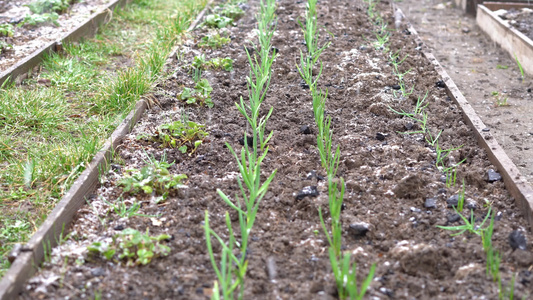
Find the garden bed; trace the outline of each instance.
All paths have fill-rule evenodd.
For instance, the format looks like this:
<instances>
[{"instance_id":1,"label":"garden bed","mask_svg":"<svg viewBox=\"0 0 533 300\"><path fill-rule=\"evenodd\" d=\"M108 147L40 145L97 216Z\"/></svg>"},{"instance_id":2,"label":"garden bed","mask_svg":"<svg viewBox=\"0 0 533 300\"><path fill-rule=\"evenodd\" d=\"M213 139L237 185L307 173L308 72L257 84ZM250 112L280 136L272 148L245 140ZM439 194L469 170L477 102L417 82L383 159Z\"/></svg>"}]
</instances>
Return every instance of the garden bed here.
<instances>
[{"instance_id":1,"label":"garden bed","mask_svg":"<svg viewBox=\"0 0 533 300\"><path fill-rule=\"evenodd\" d=\"M531 247L526 222L488 160L487 155L477 144L473 131L464 123L460 110L447 95L442 81L405 24L391 32L388 43L377 46L374 38L378 31L367 15L367 7L358 2L329 0L318 4L318 20L331 34L322 33L323 41L332 43L322 54L323 68L318 87L329 90L326 115L332 118L333 144L341 146L341 161L337 175L346 181L342 218L343 234L343 251L350 252L357 263L359 279L365 278L373 262L377 267L368 294L380 298L411 299L498 298L499 288L486 273L484 248L478 235L467 233L452 237L449 231L437 227L463 224L461 218L450 206L464 188L466 217L472 212L477 226L492 211L495 217L493 245L502 255L500 270L504 287L509 286L513 275L516 298L532 294L530 266L533 262L532 254L509 242L509 235L526 237L528 242L519 246ZM209 211L211 229L225 237L224 212L230 208L218 195L217 188L232 197L239 193L237 165L225 143L239 151L246 141L242 138L248 124L233 104L247 95L246 78L250 72L245 49L253 49L256 2L246 5L246 15L226 31L232 42L217 50L199 48L197 44L206 33L206 28L196 31L190 41L178 52L180 59L171 66L176 73L158 85L155 95L160 104L149 111L117 150L112 168L101 180L101 185L80 211L68 237L61 240L61 246L54 248L39 274L30 280L22 298L55 298L59 297L121 299L204 299L210 297L215 277L205 245L204 212ZM278 19L273 44L278 54L273 65L272 82L261 112L274 108L265 130L274 132L263 165L264 178L278 170L261 204L246 255L249 262L245 288L245 299L333 299L337 292L328 257L327 242L320 225L318 207L327 212L328 188L316 146L317 135L309 88L302 80L297 70L304 39L297 20L304 20L305 3L283 0L277 6ZM145 266L127 267L123 263L88 254L87 247L96 242L109 242L129 227L152 235L167 234L171 237L162 243L171 248L168 256L155 258ZM143 168L149 159L173 163L169 168L170 174L187 174L186 187L171 192L165 201L148 194L133 195L118 184L130 168ZM185 118L204 125L209 135L193 154L182 153L178 148L165 149L143 137L156 135L158 126ZM203 74L213 88L211 95L214 107L187 105L176 98L187 88L195 87L190 72L191 62L203 52L207 60L228 57L234 60L232 72L207 70ZM423 133L405 134L401 132L422 130L420 123L393 111L412 112L418 99L425 99L429 133L435 137L441 131L438 148L451 149L443 164L456 167L457 177L452 184L436 163L438 152ZM122 203L131 208L135 203L141 207L135 212L150 216L120 217L115 208ZM394 25L393 14L383 2L380 7L384 20ZM414 90L405 97L400 94L401 83ZM400 83L394 71L407 72ZM393 70L393 63L405 58L398 70ZM231 221L238 222L237 214L231 212Z\"/></svg>"},{"instance_id":2,"label":"garden bed","mask_svg":"<svg viewBox=\"0 0 533 300\"><path fill-rule=\"evenodd\" d=\"M57 20L37 24L32 26L28 24L21 26L26 16L36 15L30 11L28 4L36 1L18 1L14 3L8 3L6 11L2 12L1 24L9 24L13 26L13 35L8 37L2 37L0 40L12 46L1 51L0 58L0 71L3 72L20 61L36 51L57 40L61 40L65 35L92 17L94 13L99 11L107 7L111 0L85 0L87 1L77 2L72 4L62 13L58 15Z\"/></svg>"},{"instance_id":3,"label":"garden bed","mask_svg":"<svg viewBox=\"0 0 533 300\"><path fill-rule=\"evenodd\" d=\"M508 52L511 57L516 57L525 73L533 76L533 42L531 38L533 34L533 22L531 9L533 9L533 5L523 4L489 3L485 5L479 5L476 20L481 29L495 42ZM521 11L519 14L517 10Z\"/></svg>"}]
</instances>

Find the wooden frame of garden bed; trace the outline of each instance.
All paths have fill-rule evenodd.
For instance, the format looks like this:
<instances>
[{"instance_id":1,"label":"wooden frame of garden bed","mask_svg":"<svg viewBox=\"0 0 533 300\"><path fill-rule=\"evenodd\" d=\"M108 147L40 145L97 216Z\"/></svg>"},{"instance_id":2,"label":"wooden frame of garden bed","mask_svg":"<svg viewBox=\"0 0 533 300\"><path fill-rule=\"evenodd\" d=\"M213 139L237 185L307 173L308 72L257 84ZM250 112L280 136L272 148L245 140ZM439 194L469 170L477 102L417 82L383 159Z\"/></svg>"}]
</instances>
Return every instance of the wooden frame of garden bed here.
<instances>
[{"instance_id":1,"label":"wooden frame of garden bed","mask_svg":"<svg viewBox=\"0 0 533 300\"><path fill-rule=\"evenodd\" d=\"M500 9L509 9L513 8L518 9L527 7L533 9L533 4L529 5L526 3L516 3L486 2L482 5L478 5L477 10L476 22L481 29L495 42L508 52L510 56L515 60L515 54L524 69L524 71L530 75L533 75L533 41L512 26L505 22L494 13L493 11Z\"/></svg>"},{"instance_id":2,"label":"wooden frame of garden bed","mask_svg":"<svg viewBox=\"0 0 533 300\"><path fill-rule=\"evenodd\" d=\"M0 74L0 86L7 80L19 82L25 78L30 71L40 64L46 54L53 52L61 51L62 49L61 45L65 43L78 41L83 38L87 37L91 37L95 35L97 30L101 25L110 21L113 10L117 7L122 7L131 2L133 0L114 0L99 11L91 15L89 19L59 39L44 46L18 62Z\"/></svg>"},{"instance_id":3,"label":"wooden frame of garden bed","mask_svg":"<svg viewBox=\"0 0 533 300\"><path fill-rule=\"evenodd\" d=\"M148 106L146 101L141 99L137 102L135 107L111 135L110 139L95 156L90 163L55 207L44 222L21 250L9 269L0 282L0 300L9 300L16 299L24 284L36 271L45 258L45 252L58 244L59 239L74 217L80 207L86 202L97 183L100 175L104 173L108 168L112 158L114 150L118 147L125 135L131 131ZM70 41L77 40L95 33L97 28L95 24L102 24L108 14L98 13L94 15L99 21L90 20L64 37L61 41ZM55 42L50 45L44 47L17 65L19 69L17 75L24 74L39 64L42 57L46 51L54 51L59 42ZM197 25L213 1L210 0L189 27L188 31L193 30ZM132 0L118 0L113 2L113 8L117 5L124 5ZM175 59L178 44L168 57L167 62ZM4 81L10 77L8 76L0 79ZM12 81L16 76L12 76Z\"/></svg>"},{"instance_id":4,"label":"wooden frame of garden bed","mask_svg":"<svg viewBox=\"0 0 533 300\"><path fill-rule=\"evenodd\" d=\"M493 136L490 132L490 129L485 125L467 100L460 91L454 82L434 56L425 46L414 27L409 23L409 31L414 35L417 45L420 47L423 54L433 66L445 84L446 91L448 95L462 111L464 120L473 130L479 145L487 152L490 161L498 170L502 176L505 185L507 189L514 198L516 202L522 211L528 223L531 231L533 228L533 189L522 175L519 170ZM394 9L401 11L396 5L392 5Z\"/></svg>"},{"instance_id":5,"label":"wooden frame of garden bed","mask_svg":"<svg viewBox=\"0 0 533 300\"><path fill-rule=\"evenodd\" d=\"M80 176L37 231L14 261L11 267L0 282L0 300L15 299L29 277L35 273L36 267L43 261L45 248L55 246L63 231L69 225L77 211L85 202L97 182L99 175L107 169L114 150L119 144L124 136L129 133L147 107L146 101L140 100L118 128L113 133L110 140L106 143L101 151L94 157L89 166ZM472 126L480 144L487 152L490 160L502 174L506 187L519 203L531 227L533 227L533 214L531 209L533 202L533 190L521 176L517 168L489 132L483 131L486 127L459 90L453 81L432 54L422 49L424 55L443 79L448 94L462 110L464 117L468 124ZM190 26L188 30L194 29L212 2L211 0ZM423 45L414 28L410 25L409 29L415 37L419 46ZM168 59L172 60L176 56L173 50Z\"/></svg>"}]
</instances>

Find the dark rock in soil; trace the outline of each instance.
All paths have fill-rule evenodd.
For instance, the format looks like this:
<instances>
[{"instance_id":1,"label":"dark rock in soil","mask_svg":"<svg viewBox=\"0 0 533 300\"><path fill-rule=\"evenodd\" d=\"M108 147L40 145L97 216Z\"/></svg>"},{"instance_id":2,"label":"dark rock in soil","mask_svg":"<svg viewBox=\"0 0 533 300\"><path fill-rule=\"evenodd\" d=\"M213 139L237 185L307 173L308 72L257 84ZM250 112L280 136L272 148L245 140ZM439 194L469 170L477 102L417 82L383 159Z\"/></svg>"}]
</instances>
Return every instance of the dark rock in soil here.
<instances>
[{"instance_id":1,"label":"dark rock in soil","mask_svg":"<svg viewBox=\"0 0 533 300\"><path fill-rule=\"evenodd\" d=\"M253 137L251 136L246 136L247 140L247 144L249 147L253 147ZM240 138L239 137L238 141L240 145L244 146L244 137Z\"/></svg>"},{"instance_id":2,"label":"dark rock in soil","mask_svg":"<svg viewBox=\"0 0 533 300\"><path fill-rule=\"evenodd\" d=\"M513 230L509 235L509 244L513 250L519 249L524 250L528 249L527 248L527 243L526 239L524 235L521 231L517 230Z\"/></svg>"},{"instance_id":3,"label":"dark rock in soil","mask_svg":"<svg viewBox=\"0 0 533 300\"><path fill-rule=\"evenodd\" d=\"M493 183L491 182L501 181L502 179L501 175L497 172L492 169L489 169L487 173L488 175L488 182Z\"/></svg>"},{"instance_id":4,"label":"dark rock in soil","mask_svg":"<svg viewBox=\"0 0 533 300\"><path fill-rule=\"evenodd\" d=\"M370 225L367 223L362 222L360 223L354 223L349 225L349 232L353 234L356 238L365 236L366 234L370 229Z\"/></svg>"},{"instance_id":5,"label":"dark rock in soil","mask_svg":"<svg viewBox=\"0 0 533 300\"><path fill-rule=\"evenodd\" d=\"M300 127L300 133L305 134L311 134L312 132L309 125L304 125Z\"/></svg>"},{"instance_id":6,"label":"dark rock in soil","mask_svg":"<svg viewBox=\"0 0 533 300\"><path fill-rule=\"evenodd\" d=\"M502 219L503 215L503 214L500 210L496 215L494 219L496 220L494 221L500 221Z\"/></svg>"},{"instance_id":7,"label":"dark rock in soil","mask_svg":"<svg viewBox=\"0 0 533 300\"><path fill-rule=\"evenodd\" d=\"M456 207L458 206L459 198L459 194L458 196L457 194L452 196L446 200L448 209L449 208Z\"/></svg>"},{"instance_id":8,"label":"dark rock in soil","mask_svg":"<svg viewBox=\"0 0 533 300\"><path fill-rule=\"evenodd\" d=\"M436 82L436 86L440 88L445 88L445 84L443 80L440 80Z\"/></svg>"},{"instance_id":9,"label":"dark rock in soil","mask_svg":"<svg viewBox=\"0 0 533 300\"><path fill-rule=\"evenodd\" d=\"M380 141L386 140L385 139L386 136L383 134L378 132L377 134L376 132L376 139Z\"/></svg>"},{"instance_id":10,"label":"dark rock in soil","mask_svg":"<svg viewBox=\"0 0 533 300\"><path fill-rule=\"evenodd\" d=\"M459 214L456 213L452 214L451 214L447 216L447 222L449 223L453 223L457 222L462 219L461 218Z\"/></svg>"},{"instance_id":11,"label":"dark rock in soil","mask_svg":"<svg viewBox=\"0 0 533 300\"><path fill-rule=\"evenodd\" d=\"M300 200L306 197L307 196L315 197L319 195L319 193L317 189L317 186L307 186L305 187L295 195L296 199L296 200Z\"/></svg>"},{"instance_id":12,"label":"dark rock in soil","mask_svg":"<svg viewBox=\"0 0 533 300\"><path fill-rule=\"evenodd\" d=\"M437 207L436 202L437 204L437 199L435 198L428 198L425 200L424 207L427 208L432 209Z\"/></svg>"},{"instance_id":13,"label":"dark rock in soil","mask_svg":"<svg viewBox=\"0 0 533 300\"><path fill-rule=\"evenodd\" d=\"M395 90L400 90L401 88L401 86L399 85L394 85L390 87Z\"/></svg>"},{"instance_id":14,"label":"dark rock in soil","mask_svg":"<svg viewBox=\"0 0 533 300\"><path fill-rule=\"evenodd\" d=\"M117 231L121 231L125 229L125 226L122 224L118 224L120 225L116 225L113 229Z\"/></svg>"}]
</instances>

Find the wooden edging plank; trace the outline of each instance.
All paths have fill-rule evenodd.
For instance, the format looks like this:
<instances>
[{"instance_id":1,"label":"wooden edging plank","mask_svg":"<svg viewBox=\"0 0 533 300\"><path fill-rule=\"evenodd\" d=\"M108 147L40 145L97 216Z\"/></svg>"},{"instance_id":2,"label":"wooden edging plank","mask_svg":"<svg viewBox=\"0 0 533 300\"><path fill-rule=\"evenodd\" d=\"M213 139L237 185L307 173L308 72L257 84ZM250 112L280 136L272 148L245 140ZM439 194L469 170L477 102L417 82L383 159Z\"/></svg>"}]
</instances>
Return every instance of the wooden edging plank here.
<instances>
[{"instance_id":1,"label":"wooden edging plank","mask_svg":"<svg viewBox=\"0 0 533 300\"><path fill-rule=\"evenodd\" d=\"M133 0L114 0L109 4L98 12L91 15L89 19L65 35L57 41L51 42L26 57L0 74L0 86L7 80L13 81L19 77L26 74L40 64L45 55L59 50L57 46L63 43L74 42L86 37L91 37L95 35L98 28L101 24L109 21L112 16L112 12L117 6L122 7Z\"/></svg>"},{"instance_id":2,"label":"wooden edging plank","mask_svg":"<svg viewBox=\"0 0 533 300\"><path fill-rule=\"evenodd\" d=\"M94 157L87 168L82 173L52 211L44 222L26 244L0 282L0 300L9 300L16 299L24 284L35 272L44 259L46 249L56 246L61 235L71 222L78 210L84 203L98 182L99 176L107 170L114 151L121 142L125 135L131 131L148 106L145 100L139 100L134 108L112 134L110 139ZM205 7L189 27L188 31L193 31L213 0L205 5ZM175 56L175 50L170 54ZM122 2L131 0L118 0Z\"/></svg>"},{"instance_id":3,"label":"wooden edging plank","mask_svg":"<svg viewBox=\"0 0 533 300\"><path fill-rule=\"evenodd\" d=\"M473 130L479 144L487 153L490 161L498 170L502 177L505 185L507 189L514 198L524 215L529 225L531 230L533 230L533 189L521 174L519 170L493 136L472 107L451 78L433 55L427 49L427 47L422 47L423 43L414 27L409 23L408 29L415 38L417 46L422 48L422 53L430 62L445 84L446 92L461 110L465 121ZM403 15L398 7L392 6L397 10Z\"/></svg>"},{"instance_id":4,"label":"wooden edging plank","mask_svg":"<svg viewBox=\"0 0 533 300\"><path fill-rule=\"evenodd\" d=\"M515 54L527 74L533 75L533 41L525 35L498 17L487 7L483 5L478 5L477 10L476 22L481 29L495 42L508 52L513 59L515 59ZM528 7L527 4L522 4L521 7ZM529 5L532 9L533 5Z\"/></svg>"}]
</instances>

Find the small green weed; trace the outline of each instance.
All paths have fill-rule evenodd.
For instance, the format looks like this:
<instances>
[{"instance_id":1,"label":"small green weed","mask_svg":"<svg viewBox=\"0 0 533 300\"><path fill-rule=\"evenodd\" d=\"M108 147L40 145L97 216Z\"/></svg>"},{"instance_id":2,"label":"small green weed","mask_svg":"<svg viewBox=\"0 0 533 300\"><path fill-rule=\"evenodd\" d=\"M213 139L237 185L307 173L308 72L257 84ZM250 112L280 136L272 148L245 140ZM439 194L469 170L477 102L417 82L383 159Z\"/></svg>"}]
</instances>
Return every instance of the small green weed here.
<instances>
[{"instance_id":1,"label":"small green weed","mask_svg":"<svg viewBox=\"0 0 533 300\"><path fill-rule=\"evenodd\" d=\"M152 137L152 140L162 143L162 147L178 148L183 154L188 152L191 156L203 142L204 139L208 136L207 132L203 130L205 126L192 121L184 120L182 121L177 121L170 123L164 124L159 127L156 135Z\"/></svg>"},{"instance_id":2,"label":"small green weed","mask_svg":"<svg viewBox=\"0 0 533 300\"><path fill-rule=\"evenodd\" d=\"M170 239L170 236L166 234L162 234L157 236L150 236L148 229L144 235L136 229L128 228L113 237L113 244L110 245L104 242L95 242L87 247L90 253L104 256L105 259L112 260L118 253L118 260L121 261L126 260L126 266L146 265L154 258L160 256L167 256L170 252L170 248L160 242Z\"/></svg>"},{"instance_id":3,"label":"small green weed","mask_svg":"<svg viewBox=\"0 0 533 300\"><path fill-rule=\"evenodd\" d=\"M58 14L54 12L50 13L38 14L29 15L29 14L24 17L23 21L19 23L19 27L28 25L29 26L35 26L48 24L52 24L56 26L59 26L58 19Z\"/></svg>"},{"instance_id":4,"label":"small green weed","mask_svg":"<svg viewBox=\"0 0 533 300\"><path fill-rule=\"evenodd\" d=\"M198 43L198 47L203 48L210 48L215 49L220 48L224 45L230 42L230 38L221 36L220 33L216 32L216 33L209 34L203 37L202 38L200 42Z\"/></svg>"},{"instance_id":5,"label":"small green weed","mask_svg":"<svg viewBox=\"0 0 533 300\"><path fill-rule=\"evenodd\" d=\"M508 106L508 97L503 95L504 94L497 91L493 91L492 93L491 91L491 95L495 98L496 102L496 106Z\"/></svg>"},{"instance_id":6,"label":"small green weed","mask_svg":"<svg viewBox=\"0 0 533 300\"><path fill-rule=\"evenodd\" d=\"M195 85L194 89L188 88L184 88L181 94L177 96L180 100L184 101L188 104L196 104L205 105L211 109L214 105L210 96L213 89L210 85L207 79L201 79Z\"/></svg>"},{"instance_id":7,"label":"small green weed","mask_svg":"<svg viewBox=\"0 0 533 300\"><path fill-rule=\"evenodd\" d=\"M49 13L52 12L57 13L61 13L66 12L69 7L70 3L75 1L63 0L36 0L27 5L32 13L37 14Z\"/></svg>"},{"instance_id":8,"label":"small green weed","mask_svg":"<svg viewBox=\"0 0 533 300\"><path fill-rule=\"evenodd\" d=\"M207 15L203 24L205 26L213 28L224 28L228 26L233 24L233 19L228 17L217 14L210 14L212 15Z\"/></svg>"},{"instance_id":9,"label":"small green weed","mask_svg":"<svg viewBox=\"0 0 533 300\"><path fill-rule=\"evenodd\" d=\"M506 65L501 65L499 64L495 67L498 69L507 69L510 67Z\"/></svg>"},{"instance_id":10,"label":"small green weed","mask_svg":"<svg viewBox=\"0 0 533 300\"><path fill-rule=\"evenodd\" d=\"M230 18L234 21L235 21L242 17L245 13L240 7L235 4L228 3L221 7L220 14L223 16Z\"/></svg>"},{"instance_id":11,"label":"small green weed","mask_svg":"<svg viewBox=\"0 0 533 300\"><path fill-rule=\"evenodd\" d=\"M137 216L146 217L157 217L153 215L147 215L138 213L138 212L140 208L140 203L136 201L135 201L128 207L123 198L119 197L114 203L103 200L109 205L110 205L111 210L115 212L119 217L124 218L124 217L129 218Z\"/></svg>"},{"instance_id":12,"label":"small green weed","mask_svg":"<svg viewBox=\"0 0 533 300\"><path fill-rule=\"evenodd\" d=\"M207 60L203 54L198 56L194 57L191 67L192 70L204 70L208 68L217 69L224 69L225 71L229 71L233 70L233 60L230 58L219 58L217 57L210 60Z\"/></svg>"},{"instance_id":13,"label":"small green weed","mask_svg":"<svg viewBox=\"0 0 533 300\"><path fill-rule=\"evenodd\" d=\"M226 71L232 71L233 69L233 60L230 58L220 58L216 57L218 58L213 58L213 59L209 61L209 65L214 69L222 69Z\"/></svg>"},{"instance_id":14,"label":"small green weed","mask_svg":"<svg viewBox=\"0 0 533 300\"><path fill-rule=\"evenodd\" d=\"M6 23L0 25L0 36L7 37L12 37L14 34L14 27L12 24Z\"/></svg>"},{"instance_id":15,"label":"small green weed","mask_svg":"<svg viewBox=\"0 0 533 300\"><path fill-rule=\"evenodd\" d=\"M4 50L13 48L12 44L10 44L4 41L0 41L0 55Z\"/></svg>"},{"instance_id":16,"label":"small green weed","mask_svg":"<svg viewBox=\"0 0 533 300\"><path fill-rule=\"evenodd\" d=\"M149 194L154 192L159 195L162 195L164 200L168 196L169 190L173 188L175 189L187 187L181 182L188 177L185 174L173 175L169 173L168 168L173 164L169 164L163 161L159 162L155 161L151 161L151 163L140 170L136 169L130 169L125 171L125 176L118 181L118 185L123 186L123 191L132 194L136 194L142 192Z\"/></svg>"}]
</instances>

